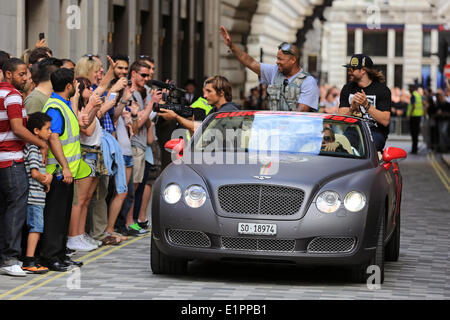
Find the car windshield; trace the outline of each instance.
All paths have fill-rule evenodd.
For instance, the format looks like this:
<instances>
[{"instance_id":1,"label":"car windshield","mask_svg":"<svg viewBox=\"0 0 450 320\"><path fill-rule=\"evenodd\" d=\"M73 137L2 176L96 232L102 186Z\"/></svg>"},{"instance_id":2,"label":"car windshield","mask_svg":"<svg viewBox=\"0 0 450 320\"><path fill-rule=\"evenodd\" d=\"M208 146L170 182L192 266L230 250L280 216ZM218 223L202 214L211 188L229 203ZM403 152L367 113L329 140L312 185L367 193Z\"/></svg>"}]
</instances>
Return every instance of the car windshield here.
<instances>
[{"instance_id":1,"label":"car windshield","mask_svg":"<svg viewBox=\"0 0 450 320\"><path fill-rule=\"evenodd\" d=\"M236 112L232 113L217 113L203 128L195 137L193 144L193 152L213 151L234 152L260 152L285 154L302 154L354 158L366 158L366 151L359 121L353 118L314 114L308 115L297 113L259 112Z\"/></svg>"}]
</instances>

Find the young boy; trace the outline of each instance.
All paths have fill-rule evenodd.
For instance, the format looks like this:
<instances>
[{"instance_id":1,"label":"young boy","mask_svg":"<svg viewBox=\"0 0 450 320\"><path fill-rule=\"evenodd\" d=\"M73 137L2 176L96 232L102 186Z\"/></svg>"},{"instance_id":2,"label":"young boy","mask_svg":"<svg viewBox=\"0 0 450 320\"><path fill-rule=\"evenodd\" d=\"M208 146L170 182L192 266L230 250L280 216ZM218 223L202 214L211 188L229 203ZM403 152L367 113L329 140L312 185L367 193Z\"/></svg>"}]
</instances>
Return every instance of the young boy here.
<instances>
[{"instance_id":1,"label":"young boy","mask_svg":"<svg viewBox=\"0 0 450 320\"><path fill-rule=\"evenodd\" d=\"M36 263L34 256L36 248L43 230L44 212L46 193L50 190L50 186L53 176L46 173L46 168L43 164L42 155L39 148L34 145L26 144L24 151L24 160L29 180L29 190L27 214L27 224L29 228L29 233L27 245L26 256L24 259L22 268L25 272L35 274L40 274L48 272L48 268L43 267ZM27 124L27 129L39 138L45 141L49 140L51 133L51 117L44 113L38 112L30 115Z\"/></svg>"}]
</instances>

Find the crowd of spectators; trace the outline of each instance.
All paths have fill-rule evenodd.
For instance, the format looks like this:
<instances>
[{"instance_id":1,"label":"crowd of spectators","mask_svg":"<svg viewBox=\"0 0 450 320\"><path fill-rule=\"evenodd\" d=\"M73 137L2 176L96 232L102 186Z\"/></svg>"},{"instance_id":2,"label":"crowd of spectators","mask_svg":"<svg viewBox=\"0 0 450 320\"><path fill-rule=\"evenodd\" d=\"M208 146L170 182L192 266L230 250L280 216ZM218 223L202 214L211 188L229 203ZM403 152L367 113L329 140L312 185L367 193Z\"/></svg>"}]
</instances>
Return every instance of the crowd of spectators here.
<instances>
[{"instance_id":1,"label":"crowd of spectators","mask_svg":"<svg viewBox=\"0 0 450 320\"><path fill-rule=\"evenodd\" d=\"M148 234L151 223L146 215L152 186L160 171L160 154L154 123L157 114L152 110L153 104L161 102L163 92L154 90L148 85L155 72L155 63L149 56L140 56L135 62L120 53L107 58L107 69L98 55L87 54L76 61L56 58L44 39L31 50L26 50L20 58L0 50L0 176L2 180L0 195L0 273L12 276L24 276L28 273L44 273L50 271L64 271L83 264L70 258L77 251L92 251L103 245L116 245L132 236Z\"/></svg>"}]
</instances>

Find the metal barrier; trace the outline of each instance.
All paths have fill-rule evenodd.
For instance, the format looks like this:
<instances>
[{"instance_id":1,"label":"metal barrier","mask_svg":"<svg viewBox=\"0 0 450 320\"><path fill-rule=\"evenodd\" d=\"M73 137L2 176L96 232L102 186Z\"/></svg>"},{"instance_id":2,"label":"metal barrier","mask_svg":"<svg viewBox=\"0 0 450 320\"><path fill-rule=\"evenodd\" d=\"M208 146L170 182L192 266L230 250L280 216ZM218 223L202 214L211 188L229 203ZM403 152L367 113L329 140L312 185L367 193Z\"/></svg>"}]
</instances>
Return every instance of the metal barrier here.
<instances>
[{"instance_id":1,"label":"metal barrier","mask_svg":"<svg viewBox=\"0 0 450 320\"><path fill-rule=\"evenodd\" d=\"M390 126L390 133L398 135L408 135L410 131L409 130L409 123L407 119L408 118L398 117L391 117Z\"/></svg>"}]
</instances>

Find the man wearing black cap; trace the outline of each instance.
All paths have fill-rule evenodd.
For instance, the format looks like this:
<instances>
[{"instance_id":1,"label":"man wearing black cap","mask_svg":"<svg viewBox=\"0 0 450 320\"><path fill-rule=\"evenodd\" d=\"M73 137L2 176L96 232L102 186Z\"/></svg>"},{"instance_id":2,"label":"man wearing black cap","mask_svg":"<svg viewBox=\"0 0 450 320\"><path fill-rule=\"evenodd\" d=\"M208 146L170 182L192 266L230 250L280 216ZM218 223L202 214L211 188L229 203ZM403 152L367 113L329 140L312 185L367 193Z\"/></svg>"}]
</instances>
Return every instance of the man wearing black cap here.
<instances>
[{"instance_id":1,"label":"man wearing black cap","mask_svg":"<svg viewBox=\"0 0 450 320\"><path fill-rule=\"evenodd\" d=\"M358 116L368 121L377 150L382 151L389 133L391 97L391 90L386 86L384 75L379 71L373 68L373 62L369 56L362 54L356 54L351 57L350 63L344 66L348 69L349 82L342 88L340 98L340 107L339 114Z\"/></svg>"}]
</instances>

